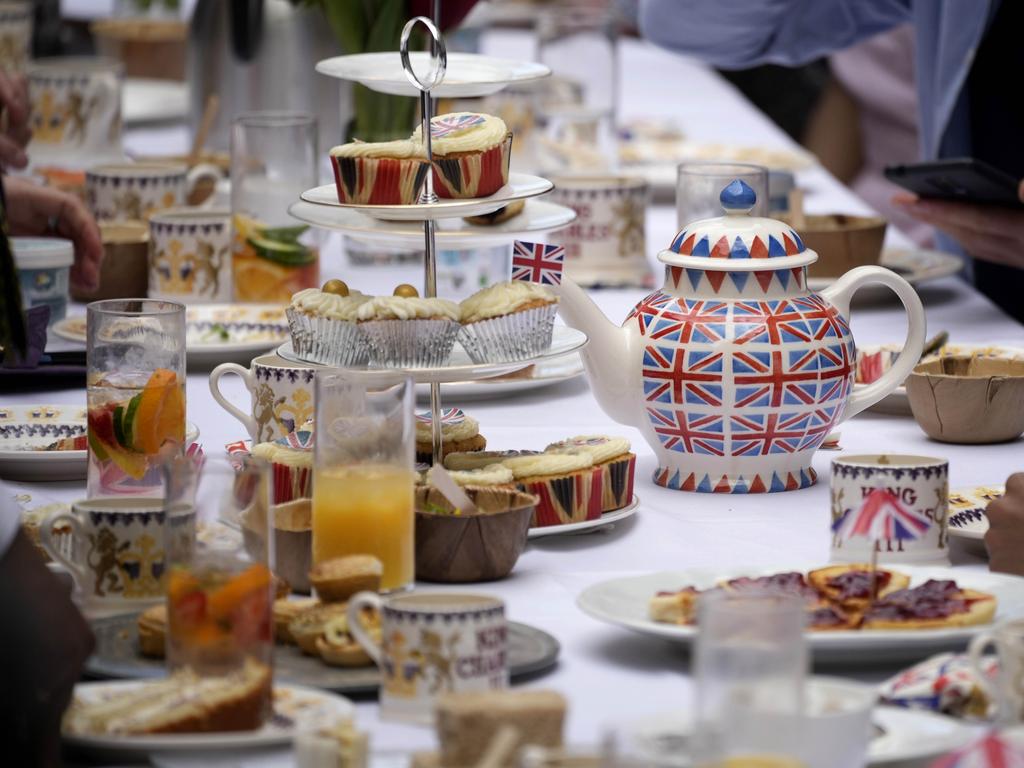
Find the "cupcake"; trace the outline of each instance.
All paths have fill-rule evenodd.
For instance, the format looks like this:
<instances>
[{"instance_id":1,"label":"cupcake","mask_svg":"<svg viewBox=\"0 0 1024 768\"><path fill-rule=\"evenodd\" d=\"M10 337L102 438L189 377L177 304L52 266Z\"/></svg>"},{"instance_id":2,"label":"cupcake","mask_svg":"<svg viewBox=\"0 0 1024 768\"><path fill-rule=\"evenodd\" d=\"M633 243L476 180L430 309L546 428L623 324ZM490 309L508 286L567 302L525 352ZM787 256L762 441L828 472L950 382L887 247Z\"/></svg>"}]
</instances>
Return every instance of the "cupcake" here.
<instances>
[{"instance_id":1,"label":"cupcake","mask_svg":"<svg viewBox=\"0 0 1024 768\"><path fill-rule=\"evenodd\" d=\"M442 446L442 457L454 452L471 452L483 450L486 446L486 439L480 434L477 420L465 414L462 409L454 408L443 411L441 422ZM427 464L432 463L432 420L430 412L416 413L416 461Z\"/></svg>"},{"instance_id":2,"label":"cupcake","mask_svg":"<svg viewBox=\"0 0 1024 768\"><path fill-rule=\"evenodd\" d=\"M602 468L594 466L592 457L582 451L567 451L556 453L545 453L507 458L501 463L512 471L516 485L522 490L539 497L532 523L535 527L575 523L598 518L601 514Z\"/></svg>"},{"instance_id":3,"label":"cupcake","mask_svg":"<svg viewBox=\"0 0 1024 768\"><path fill-rule=\"evenodd\" d=\"M294 294L286 313L289 324L294 352L304 360L335 366L365 365L368 357L368 345L356 321L356 313L359 307L371 298L356 291L351 291L342 280L327 280L322 289L310 288Z\"/></svg>"},{"instance_id":4,"label":"cupcake","mask_svg":"<svg viewBox=\"0 0 1024 768\"><path fill-rule=\"evenodd\" d=\"M489 286L475 293L460 303L460 319L462 326L459 337L460 342L473 361L478 363L497 362L528 359L550 348L555 315L558 307L558 298L549 288L537 283L522 281L507 281Z\"/></svg>"},{"instance_id":5,"label":"cupcake","mask_svg":"<svg viewBox=\"0 0 1024 768\"><path fill-rule=\"evenodd\" d=\"M528 451L508 450L506 451L490 451L456 452L448 454L443 458L444 467L450 471L467 471L487 467L494 464L502 464L507 459L524 456L536 456L541 452L535 451Z\"/></svg>"},{"instance_id":6,"label":"cupcake","mask_svg":"<svg viewBox=\"0 0 1024 768\"><path fill-rule=\"evenodd\" d=\"M259 443L253 446L251 451L252 455L269 463L271 467L273 485L272 503L276 505L291 502L297 499L310 498L312 490L314 433L312 420L286 436L270 442Z\"/></svg>"},{"instance_id":7,"label":"cupcake","mask_svg":"<svg viewBox=\"0 0 1024 768\"><path fill-rule=\"evenodd\" d=\"M444 299L419 297L411 286L399 286L394 296L373 298L361 304L357 311L357 321L368 342L370 364L379 367L423 368L443 365L448 359L460 330L458 304Z\"/></svg>"},{"instance_id":8,"label":"cupcake","mask_svg":"<svg viewBox=\"0 0 1024 768\"><path fill-rule=\"evenodd\" d=\"M509 487L513 485L514 477L511 470L499 463L494 463L486 466L468 470L448 470L448 475L457 485L465 487ZM425 474L425 485L433 485L432 477L434 470L432 469Z\"/></svg>"},{"instance_id":9,"label":"cupcake","mask_svg":"<svg viewBox=\"0 0 1024 768\"><path fill-rule=\"evenodd\" d=\"M632 501L636 456L630 450L631 444L626 438L595 435L574 437L549 445L544 452L581 451L591 456L595 465L603 469L602 512L607 512L622 508Z\"/></svg>"},{"instance_id":10,"label":"cupcake","mask_svg":"<svg viewBox=\"0 0 1024 768\"><path fill-rule=\"evenodd\" d=\"M434 190L441 198L473 198L490 196L507 183L512 140L512 134L501 119L490 115L465 112L455 112L434 117L431 122L431 148L434 164L433 172ZM418 126L412 137L412 142L418 145L422 143L422 128Z\"/></svg>"},{"instance_id":11,"label":"cupcake","mask_svg":"<svg viewBox=\"0 0 1024 768\"><path fill-rule=\"evenodd\" d=\"M330 153L337 189L339 202L346 204L381 205L408 205L416 203L429 166L423 146L409 139L391 142L369 143L356 141L333 148Z\"/></svg>"}]
</instances>

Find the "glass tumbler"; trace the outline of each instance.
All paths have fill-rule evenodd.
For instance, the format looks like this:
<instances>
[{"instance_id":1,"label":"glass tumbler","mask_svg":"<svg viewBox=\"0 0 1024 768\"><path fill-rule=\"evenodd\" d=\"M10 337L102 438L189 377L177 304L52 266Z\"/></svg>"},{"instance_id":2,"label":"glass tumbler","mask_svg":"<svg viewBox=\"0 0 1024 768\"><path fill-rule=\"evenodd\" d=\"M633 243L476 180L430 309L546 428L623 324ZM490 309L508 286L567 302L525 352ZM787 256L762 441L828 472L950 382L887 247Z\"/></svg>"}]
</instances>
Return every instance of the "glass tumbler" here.
<instances>
[{"instance_id":1,"label":"glass tumbler","mask_svg":"<svg viewBox=\"0 0 1024 768\"><path fill-rule=\"evenodd\" d=\"M284 112L263 112L242 115L233 122L231 140L231 201L233 232L232 265L235 300L253 302L287 303L296 291L319 285L319 257L320 239L317 231L289 216L288 208L300 199L301 193L318 185L317 119L309 114Z\"/></svg>"},{"instance_id":2,"label":"glass tumbler","mask_svg":"<svg viewBox=\"0 0 1024 768\"><path fill-rule=\"evenodd\" d=\"M316 439L314 464L312 525L313 565L333 557L357 554L375 555L383 564L382 589L390 592L410 587L414 579L414 387L411 377L383 377L379 374L323 371L316 374Z\"/></svg>"},{"instance_id":3,"label":"glass tumbler","mask_svg":"<svg viewBox=\"0 0 1024 768\"><path fill-rule=\"evenodd\" d=\"M722 591L703 596L699 605L698 633L693 660L696 721L693 749L698 764L717 766L742 766L745 760L756 757L765 761L759 765L777 765L781 768L801 765L791 757L797 752L800 736L799 724L804 711L804 687L808 666L808 654L804 637L805 607L802 598L792 595L757 591L734 593ZM793 727L777 727L780 722Z\"/></svg>"},{"instance_id":4,"label":"glass tumbler","mask_svg":"<svg viewBox=\"0 0 1024 768\"><path fill-rule=\"evenodd\" d=\"M168 526L165 544L168 566L167 595L168 630L166 659L170 671L187 670L200 678L229 678L247 691L259 711L257 719L262 722L271 712L273 629L272 613L275 557L269 500L270 474L267 463L247 456L233 467L226 462L208 463L201 469L195 462L176 462L168 473L168 497L184 486L195 485L186 478L189 473L200 473L193 526Z\"/></svg>"},{"instance_id":5,"label":"glass tumbler","mask_svg":"<svg viewBox=\"0 0 1024 768\"><path fill-rule=\"evenodd\" d=\"M185 305L176 302L140 299L95 301L87 306L87 370L88 498L126 494L160 495L162 488L161 465L169 458L181 452L184 443L186 410L185 393Z\"/></svg>"},{"instance_id":6,"label":"glass tumbler","mask_svg":"<svg viewBox=\"0 0 1024 768\"><path fill-rule=\"evenodd\" d=\"M677 224L680 230L698 220L721 216L723 212L719 197L723 189L734 180L739 179L748 184L756 194L756 203L751 211L751 216L767 216L769 208L768 181L769 173L767 168L753 164L699 161L681 163L677 169L677 187L676 192Z\"/></svg>"}]
</instances>

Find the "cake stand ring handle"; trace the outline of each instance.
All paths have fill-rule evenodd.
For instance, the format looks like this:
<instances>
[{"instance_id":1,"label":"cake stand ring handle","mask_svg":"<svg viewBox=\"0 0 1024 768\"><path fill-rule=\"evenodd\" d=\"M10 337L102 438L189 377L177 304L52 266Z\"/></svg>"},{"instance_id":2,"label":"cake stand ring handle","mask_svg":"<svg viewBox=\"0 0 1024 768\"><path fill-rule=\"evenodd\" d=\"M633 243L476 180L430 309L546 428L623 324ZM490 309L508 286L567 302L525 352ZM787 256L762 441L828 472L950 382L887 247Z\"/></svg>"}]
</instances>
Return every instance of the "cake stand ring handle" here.
<instances>
[{"instance_id":1,"label":"cake stand ring handle","mask_svg":"<svg viewBox=\"0 0 1024 768\"><path fill-rule=\"evenodd\" d=\"M428 93L445 79L447 63L446 45L435 23L425 16L418 16L409 20L403 28L400 40L400 55L404 73L409 82L422 92ZM409 41L411 34L417 23L422 23L428 31L432 39L430 56L431 66L426 79L422 81L413 69L409 54Z\"/></svg>"}]
</instances>

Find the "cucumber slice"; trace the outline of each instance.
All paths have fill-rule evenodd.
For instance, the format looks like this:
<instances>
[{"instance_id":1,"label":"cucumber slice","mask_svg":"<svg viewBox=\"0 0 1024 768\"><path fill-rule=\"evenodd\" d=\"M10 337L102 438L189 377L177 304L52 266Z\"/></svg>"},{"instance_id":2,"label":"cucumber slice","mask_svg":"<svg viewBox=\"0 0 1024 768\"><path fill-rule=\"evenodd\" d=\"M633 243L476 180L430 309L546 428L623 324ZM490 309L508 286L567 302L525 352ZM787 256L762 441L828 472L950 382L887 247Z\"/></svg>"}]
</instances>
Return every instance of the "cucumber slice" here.
<instances>
[{"instance_id":1,"label":"cucumber slice","mask_svg":"<svg viewBox=\"0 0 1024 768\"><path fill-rule=\"evenodd\" d=\"M125 425L123 421L125 408L119 405L115 407L112 417L114 436L118 446L127 447L131 444L126 440L125 430Z\"/></svg>"},{"instance_id":2,"label":"cucumber slice","mask_svg":"<svg viewBox=\"0 0 1024 768\"><path fill-rule=\"evenodd\" d=\"M134 430L136 413L143 394L139 393L131 398L123 415L123 420L119 420L115 411L115 431L120 423L121 433L118 438L121 445L128 449L134 449Z\"/></svg>"},{"instance_id":3,"label":"cucumber slice","mask_svg":"<svg viewBox=\"0 0 1024 768\"><path fill-rule=\"evenodd\" d=\"M88 434L87 438L90 450L98 461L108 461L109 456L97 437L90 431Z\"/></svg>"},{"instance_id":4,"label":"cucumber slice","mask_svg":"<svg viewBox=\"0 0 1024 768\"><path fill-rule=\"evenodd\" d=\"M285 243L296 243L299 237L309 229L309 225L297 225L290 226L267 228L263 229L260 235L263 239Z\"/></svg>"},{"instance_id":5,"label":"cucumber slice","mask_svg":"<svg viewBox=\"0 0 1024 768\"><path fill-rule=\"evenodd\" d=\"M248 243L260 257L281 264L289 266L296 266L308 264L314 261L316 256L314 251L298 243L284 243L271 240L261 237L249 237Z\"/></svg>"}]
</instances>

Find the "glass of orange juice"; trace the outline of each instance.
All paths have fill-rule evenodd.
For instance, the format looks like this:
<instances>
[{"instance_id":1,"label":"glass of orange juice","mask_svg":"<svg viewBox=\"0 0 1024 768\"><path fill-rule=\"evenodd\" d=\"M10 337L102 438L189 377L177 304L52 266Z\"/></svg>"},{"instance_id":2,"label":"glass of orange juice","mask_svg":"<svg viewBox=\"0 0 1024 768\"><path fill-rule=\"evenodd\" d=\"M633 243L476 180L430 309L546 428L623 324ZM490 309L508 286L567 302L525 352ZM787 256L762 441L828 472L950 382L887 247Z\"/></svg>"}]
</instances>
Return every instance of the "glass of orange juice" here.
<instances>
[{"instance_id":1,"label":"glass of orange juice","mask_svg":"<svg viewBox=\"0 0 1024 768\"><path fill-rule=\"evenodd\" d=\"M232 262L234 297L238 302L287 303L296 291L319 285L319 236L317 231L290 217L287 208L299 200L300 194L318 184L317 122L313 115L291 112L258 112L239 116L233 123L231 152Z\"/></svg>"},{"instance_id":2,"label":"glass of orange juice","mask_svg":"<svg viewBox=\"0 0 1024 768\"><path fill-rule=\"evenodd\" d=\"M414 391L412 378L373 373L325 371L317 373L316 438L313 489L312 527L313 564L344 555L367 554L377 557L383 564L382 589L389 592L410 588L414 580L414 466L415 432L413 412Z\"/></svg>"}]
</instances>

